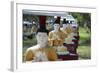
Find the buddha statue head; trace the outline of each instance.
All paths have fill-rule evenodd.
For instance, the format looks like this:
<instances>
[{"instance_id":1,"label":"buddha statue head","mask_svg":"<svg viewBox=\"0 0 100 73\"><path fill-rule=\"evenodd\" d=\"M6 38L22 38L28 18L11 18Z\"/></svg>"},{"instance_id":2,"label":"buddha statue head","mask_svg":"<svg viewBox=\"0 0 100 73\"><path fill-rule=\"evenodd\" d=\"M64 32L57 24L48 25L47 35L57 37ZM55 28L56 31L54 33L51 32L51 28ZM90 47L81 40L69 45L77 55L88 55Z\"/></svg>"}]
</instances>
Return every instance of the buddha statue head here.
<instances>
[{"instance_id":1,"label":"buddha statue head","mask_svg":"<svg viewBox=\"0 0 100 73\"><path fill-rule=\"evenodd\" d=\"M55 31L59 31L60 27L60 17L57 17L54 23L54 29Z\"/></svg>"},{"instance_id":2,"label":"buddha statue head","mask_svg":"<svg viewBox=\"0 0 100 73\"><path fill-rule=\"evenodd\" d=\"M63 26L63 29L66 29L67 27L68 20L67 22L65 18L64 18L62 22Z\"/></svg>"},{"instance_id":3,"label":"buddha statue head","mask_svg":"<svg viewBox=\"0 0 100 73\"><path fill-rule=\"evenodd\" d=\"M43 29L41 28L37 30L36 34L37 44L38 44L45 47L47 45L48 39L48 29L47 31L44 27Z\"/></svg>"}]
</instances>

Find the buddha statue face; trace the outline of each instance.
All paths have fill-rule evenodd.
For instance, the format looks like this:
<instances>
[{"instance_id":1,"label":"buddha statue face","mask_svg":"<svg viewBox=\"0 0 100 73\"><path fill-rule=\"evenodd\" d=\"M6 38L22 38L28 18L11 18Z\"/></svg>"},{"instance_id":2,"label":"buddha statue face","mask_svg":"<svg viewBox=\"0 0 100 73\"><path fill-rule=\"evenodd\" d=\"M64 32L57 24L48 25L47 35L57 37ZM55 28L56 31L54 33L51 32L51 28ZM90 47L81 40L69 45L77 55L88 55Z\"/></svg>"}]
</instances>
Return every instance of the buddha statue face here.
<instances>
[{"instance_id":1,"label":"buddha statue face","mask_svg":"<svg viewBox=\"0 0 100 73\"><path fill-rule=\"evenodd\" d=\"M60 25L56 23L55 25L54 23L54 30L59 30L60 29Z\"/></svg>"},{"instance_id":2,"label":"buddha statue face","mask_svg":"<svg viewBox=\"0 0 100 73\"><path fill-rule=\"evenodd\" d=\"M67 24L63 24L63 29L66 29L67 28Z\"/></svg>"},{"instance_id":3,"label":"buddha statue face","mask_svg":"<svg viewBox=\"0 0 100 73\"><path fill-rule=\"evenodd\" d=\"M38 32L36 36L37 42L37 44L39 44L43 46L47 44L48 38L48 37L47 33L43 32Z\"/></svg>"}]
</instances>

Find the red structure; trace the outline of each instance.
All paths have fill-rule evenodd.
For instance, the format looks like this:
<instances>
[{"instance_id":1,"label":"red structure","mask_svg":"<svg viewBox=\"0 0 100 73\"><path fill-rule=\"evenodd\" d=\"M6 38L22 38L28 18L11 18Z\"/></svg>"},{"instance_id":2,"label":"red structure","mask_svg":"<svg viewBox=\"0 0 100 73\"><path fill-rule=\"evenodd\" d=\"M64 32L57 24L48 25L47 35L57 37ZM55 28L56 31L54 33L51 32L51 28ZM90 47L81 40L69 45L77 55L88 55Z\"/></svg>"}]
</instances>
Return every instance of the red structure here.
<instances>
[{"instance_id":1,"label":"red structure","mask_svg":"<svg viewBox=\"0 0 100 73\"><path fill-rule=\"evenodd\" d=\"M45 23L46 25L46 16L39 16L39 22L40 28L41 28L45 29L46 27Z\"/></svg>"},{"instance_id":2,"label":"red structure","mask_svg":"<svg viewBox=\"0 0 100 73\"><path fill-rule=\"evenodd\" d=\"M71 40L75 43L73 44L65 44L63 45L67 47L69 52L73 54L75 55L67 54L69 55L58 55L59 60L60 59L67 60L78 60L78 56L77 51L79 40L79 36L73 36L76 38L73 40Z\"/></svg>"}]
</instances>

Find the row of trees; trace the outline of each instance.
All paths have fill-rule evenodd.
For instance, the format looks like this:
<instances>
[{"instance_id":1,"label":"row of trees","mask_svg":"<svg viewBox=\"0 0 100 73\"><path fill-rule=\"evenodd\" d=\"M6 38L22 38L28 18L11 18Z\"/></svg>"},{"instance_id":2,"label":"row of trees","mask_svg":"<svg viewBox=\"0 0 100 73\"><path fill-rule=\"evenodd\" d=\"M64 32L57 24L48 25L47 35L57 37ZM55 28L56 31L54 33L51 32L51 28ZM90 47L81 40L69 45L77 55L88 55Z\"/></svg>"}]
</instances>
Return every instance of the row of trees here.
<instances>
[{"instance_id":1,"label":"row of trees","mask_svg":"<svg viewBox=\"0 0 100 73\"><path fill-rule=\"evenodd\" d=\"M91 30L91 14L89 13L80 13L76 12L78 13L69 13L73 15L72 16L76 19L77 19L77 24L78 22L79 26L84 27L90 28L88 29Z\"/></svg>"}]
</instances>

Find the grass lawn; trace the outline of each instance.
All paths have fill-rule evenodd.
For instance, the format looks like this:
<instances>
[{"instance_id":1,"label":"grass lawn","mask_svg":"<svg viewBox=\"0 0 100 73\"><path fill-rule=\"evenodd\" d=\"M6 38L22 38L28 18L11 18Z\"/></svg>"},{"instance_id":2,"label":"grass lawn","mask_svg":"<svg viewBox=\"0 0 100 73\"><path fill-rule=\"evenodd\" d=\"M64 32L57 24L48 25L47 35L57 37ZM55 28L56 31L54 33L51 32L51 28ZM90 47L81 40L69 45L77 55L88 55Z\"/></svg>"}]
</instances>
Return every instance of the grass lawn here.
<instances>
[{"instance_id":1,"label":"grass lawn","mask_svg":"<svg viewBox=\"0 0 100 73\"><path fill-rule=\"evenodd\" d=\"M89 46L79 46L77 50L79 57L79 59L91 59L91 47Z\"/></svg>"},{"instance_id":2,"label":"grass lawn","mask_svg":"<svg viewBox=\"0 0 100 73\"><path fill-rule=\"evenodd\" d=\"M87 32L87 29L85 28L79 27L79 31L80 41L79 40L80 45L86 44L84 45L88 44L86 45L90 44L91 39L90 41L91 37L91 33Z\"/></svg>"},{"instance_id":3,"label":"grass lawn","mask_svg":"<svg viewBox=\"0 0 100 73\"><path fill-rule=\"evenodd\" d=\"M85 28L79 27L79 32L80 38L79 45L77 51L79 55L79 59L91 59L91 40L90 40L91 38L91 34L87 32L87 30Z\"/></svg>"}]
</instances>

